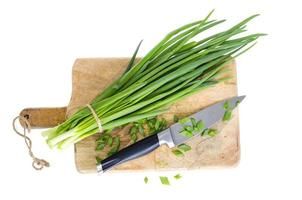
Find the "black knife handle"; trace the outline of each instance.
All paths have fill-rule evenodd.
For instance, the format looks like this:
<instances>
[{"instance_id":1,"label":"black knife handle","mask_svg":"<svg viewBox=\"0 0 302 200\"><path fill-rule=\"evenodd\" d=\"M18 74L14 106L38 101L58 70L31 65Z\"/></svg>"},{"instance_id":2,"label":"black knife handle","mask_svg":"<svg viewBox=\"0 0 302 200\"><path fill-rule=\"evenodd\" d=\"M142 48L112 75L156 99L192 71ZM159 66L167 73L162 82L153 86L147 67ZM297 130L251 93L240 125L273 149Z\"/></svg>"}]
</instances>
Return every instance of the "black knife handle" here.
<instances>
[{"instance_id":1,"label":"black knife handle","mask_svg":"<svg viewBox=\"0 0 302 200\"><path fill-rule=\"evenodd\" d=\"M101 161L101 163L97 166L97 170L99 173L104 172L109 169L117 165L121 164L125 162L145 155L151 152L160 146L158 136L157 134L154 134L143 139L125 148L113 155Z\"/></svg>"}]
</instances>

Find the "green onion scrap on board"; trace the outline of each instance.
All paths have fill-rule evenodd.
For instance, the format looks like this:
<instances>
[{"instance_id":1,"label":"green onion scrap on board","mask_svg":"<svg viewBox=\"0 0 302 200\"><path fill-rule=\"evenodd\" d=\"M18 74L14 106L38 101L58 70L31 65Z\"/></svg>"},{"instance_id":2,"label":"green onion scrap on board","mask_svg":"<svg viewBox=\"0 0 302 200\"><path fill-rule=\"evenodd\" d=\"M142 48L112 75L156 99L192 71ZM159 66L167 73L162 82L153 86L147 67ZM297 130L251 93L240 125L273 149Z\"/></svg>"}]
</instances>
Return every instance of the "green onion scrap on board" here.
<instances>
[{"instance_id":1,"label":"green onion scrap on board","mask_svg":"<svg viewBox=\"0 0 302 200\"><path fill-rule=\"evenodd\" d=\"M168 34L152 49L139 61L136 64L134 61L141 43L138 46L124 74L116 80L95 98L90 104L100 120L104 131L110 130L130 123L148 118L155 117L167 111L170 105L177 101L198 92L226 80L220 76L225 73L224 66L229 62L254 46L256 40L265 34L260 33L245 35L241 35L246 29L246 24L258 15L250 16L239 23L228 29L197 40L195 36L199 36L225 22L225 20L210 20L213 10L203 19L187 24L176 29ZM89 108L85 106L81 108L60 125L42 132L50 148L54 148L63 149L86 138L99 132L98 125ZM114 148L111 153L114 153L119 147L119 140L112 141Z\"/></svg>"},{"instance_id":2,"label":"green onion scrap on board","mask_svg":"<svg viewBox=\"0 0 302 200\"><path fill-rule=\"evenodd\" d=\"M145 177L144 180L145 184L147 184L149 179L147 178L149 177Z\"/></svg>"},{"instance_id":3,"label":"green onion scrap on board","mask_svg":"<svg viewBox=\"0 0 302 200\"><path fill-rule=\"evenodd\" d=\"M183 177L179 174L177 174L173 177L177 180L179 179Z\"/></svg>"},{"instance_id":4,"label":"green onion scrap on board","mask_svg":"<svg viewBox=\"0 0 302 200\"><path fill-rule=\"evenodd\" d=\"M161 176L159 177L162 184L165 185L170 185L170 181L169 181L168 177L164 176Z\"/></svg>"}]
</instances>

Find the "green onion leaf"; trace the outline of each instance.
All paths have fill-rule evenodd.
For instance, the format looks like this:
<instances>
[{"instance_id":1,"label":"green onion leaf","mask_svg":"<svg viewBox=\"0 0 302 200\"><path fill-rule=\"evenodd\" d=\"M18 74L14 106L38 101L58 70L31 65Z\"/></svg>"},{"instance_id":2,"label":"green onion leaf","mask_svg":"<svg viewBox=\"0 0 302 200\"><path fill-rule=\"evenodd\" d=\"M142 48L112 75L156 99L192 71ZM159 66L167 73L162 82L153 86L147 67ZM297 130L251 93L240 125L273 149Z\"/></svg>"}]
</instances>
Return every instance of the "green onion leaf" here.
<instances>
[{"instance_id":1,"label":"green onion leaf","mask_svg":"<svg viewBox=\"0 0 302 200\"><path fill-rule=\"evenodd\" d=\"M97 145L95 150L97 151L100 151L104 149L105 145L105 143L100 143L98 144Z\"/></svg>"},{"instance_id":2,"label":"green onion leaf","mask_svg":"<svg viewBox=\"0 0 302 200\"><path fill-rule=\"evenodd\" d=\"M142 124L139 124L138 127L138 131L142 136L146 135L144 134L145 132Z\"/></svg>"},{"instance_id":3,"label":"green onion leaf","mask_svg":"<svg viewBox=\"0 0 302 200\"><path fill-rule=\"evenodd\" d=\"M133 65L137 54L141 44L143 40L141 40L138 45L129 63L124 73L125 74L130 70Z\"/></svg>"},{"instance_id":4,"label":"green onion leaf","mask_svg":"<svg viewBox=\"0 0 302 200\"><path fill-rule=\"evenodd\" d=\"M179 174L177 174L173 177L177 180L179 179L183 177Z\"/></svg>"},{"instance_id":5,"label":"green onion leaf","mask_svg":"<svg viewBox=\"0 0 302 200\"><path fill-rule=\"evenodd\" d=\"M144 180L145 184L149 183L148 182L148 177L145 177Z\"/></svg>"},{"instance_id":6,"label":"green onion leaf","mask_svg":"<svg viewBox=\"0 0 302 200\"><path fill-rule=\"evenodd\" d=\"M197 126L196 126L198 131L202 131L204 129L204 125L205 126L203 121L201 120L197 122Z\"/></svg>"},{"instance_id":7,"label":"green onion leaf","mask_svg":"<svg viewBox=\"0 0 302 200\"><path fill-rule=\"evenodd\" d=\"M137 134L135 133L130 135L131 139L131 140L133 143L137 141Z\"/></svg>"},{"instance_id":8,"label":"green onion leaf","mask_svg":"<svg viewBox=\"0 0 302 200\"><path fill-rule=\"evenodd\" d=\"M184 128L186 131L193 132L193 127L191 126L184 126Z\"/></svg>"},{"instance_id":9,"label":"green onion leaf","mask_svg":"<svg viewBox=\"0 0 302 200\"><path fill-rule=\"evenodd\" d=\"M102 159L97 156L98 157L94 157L96 158L96 163L97 165L101 163Z\"/></svg>"},{"instance_id":10,"label":"green onion leaf","mask_svg":"<svg viewBox=\"0 0 302 200\"><path fill-rule=\"evenodd\" d=\"M240 100L237 100L235 104L236 107L240 104Z\"/></svg>"},{"instance_id":11,"label":"green onion leaf","mask_svg":"<svg viewBox=\"0 0 302 200\"><path fill-rule=\"evenodd\" d=\"M160 126L160 121L158 120L157 119L154 126L155 130L159 130Z\"/></svg>"},{"instance_id":12,"label":"green onion leaf","mask_svg":"<svg viewBox=\"0 0 302 200\"><path fill-rule=\"evenodd\" d=\"M145 119L141 119L137 121L137 123L143 125L141 124L145 124L147 120Z\"/></svg>"},{"instance_id":13,"label":"green onion leaf","mask_svg":"<svg viewBox=\"0 0 302 200\"><path fill-rule=\"evenodd\" d=\"M162 184L165 185L170 185L170 183L168 177L165 176L161 176L159 177Z\"/></svg>"},{"instance_id":14,"label":"green onion leaf","mask_svg":"<svg viewBox=\"0 0 302 200\"><path fill-rule=\"evenodd\" d=\"M179 147L178 148L185 152L192 150L191 149L191 147L189 145L185 144L181 144L177 146Z\"/></svg>"},{"instance_id":15,"label":"green onion leaf","mask_svg":"<svg viewBox=\"0 0 302 200\"><path fill-rule=\"evenodd\" d=\"M178 121L180 124L184 124L190 121L190 119L186 117L184 118L183 118Z\"/></svg>"},{"instance_id":16,"label":"green onion leaf","mask_svg":"<svg viewBox=\"0 0 302 200\"><path fill-rule=\"evenodd\" d=\"M155 127L156 119L154 118L150 119L149 119L147 124L150 129L154 129Z\"/></svg>"},{"instance_id":17,"label":"green onion leaf","mask_svg":"<svg viewBox=\"0 0 302 200\"><path fill-rule=\"evenodd\" d=\"M205 131L204 129L200 135L203 136L208 135L209 129L205 129Z\"/></svg>"},{"instance_id":18,"label":"green onion leaf","mask_svg":"<svg viewBox=\"0 0 302 200\"><path fill-rule=\"evenodd\" d=\"M192 118L191 117L191 122L194 128L195 127L197 126L197 122L196 119Z\"/></svg>"},{"instance_id":19,"label":"green onion leaf","mask_svg":"<svg viewBox=\"0 0 302 200\"><path fill-rule=\"evenodd\" d=\"M175 115L174 114L173 119L174 123L177 123L179 120L179 118Z\"/></svg>"},{"instance_id":20,"label":"green onion leaf","mask_svg":"<svg viewBox=\"0 0 302 200\"><path fill-rule=\"evenodd\" d=\"M213 137L217 135L218 133L219 132L215 129L209 129L209 130L207 134L208 136Z\"/></svg>"},{"instance_id":21,"label":"green onion leaf","mask_svg":"<svg viewBox=\"0 0 302 200\"><path fill-rule=\"evenodd\" d=\"M181 134L187 137L192 137L193 136L193 132L191 131L184 130L180 132Z\"/></svg>"},{"instance_id":22,"label":"green onion leaf","mask_svg":"<svg viewBox=\"0 0 302 200\"><path fill-rule=\"evenodd\" d=\"M183 152L177 149L173 149L172 152L175 156L179 157L183 157L184 156Z\"/></svg>"},{"instance_id":23,"label":"green onion leaf","mask_svg":"<svg viewBox=\"0 0 302 200\"><path fill-rule=\"evenodd\" d=\"M111 147L113 143L113 138L110 136L107 141L107 144Z\"/></svg>"},{"instance_id":24,"label":"green onion leaf","mask_svg":"<svg viewBox=\"0 0 302 200\"><path fill-rule=\"evenodd\" d=\"M229 106L229 101L225 101L225 103L223 105L224 109L227 110L229 109L230 105Z\"/></svg>"},{"instance_id":25,"label":"green onion leaf","mask_svg":"<svg viewBox=\"0 0 302 200\"><path fill-rule=\"evenodd\" d=\"M232 110L226 110L223 117L223 121L229 121L231 118L232 114Z\"/></svg>"},{"instance_id":26,"label":"green onion leaf","mask_svg":"<svg viewBox=\"0 0 302 200\"><path fill-rule=\"evenodd\" d=\"M130 134L134 134L138 133L138 129L137 126L132 126L130 129Z\"/></svg>"},{"instance_id":27,"label":"green onion leaf","mask_svg":"<svg viewBox=\"0 0 302 200\"><path fill-rule=\"evenodd\" d=\"M113 146L110 150L107 155L108 157L118 152L120 147L120 138L119 137L115 137L113 140Z\"/></svg>"},{"instance_id":28,"label":"green onion leaf","mask_svg":"<svg viewBox=\"0 0 302 200\"><path fill-rule=\"evenodd\" d=\"M167 122L164 118L161 122L160 130L162 130L168 127L168 126Z\"/></svg>"}]
</instances>

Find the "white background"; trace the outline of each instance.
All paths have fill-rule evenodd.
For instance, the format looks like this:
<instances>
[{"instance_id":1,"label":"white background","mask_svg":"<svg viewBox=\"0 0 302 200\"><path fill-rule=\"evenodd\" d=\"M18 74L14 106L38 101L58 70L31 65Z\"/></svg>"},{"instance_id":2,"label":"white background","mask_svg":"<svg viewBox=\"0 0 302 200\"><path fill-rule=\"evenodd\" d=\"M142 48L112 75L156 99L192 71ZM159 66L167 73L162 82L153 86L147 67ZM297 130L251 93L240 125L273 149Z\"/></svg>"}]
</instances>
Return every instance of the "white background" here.
<instances>
[{"instance_id":1,"label":"white background","mask_svg":"<svg viewBox=\"0 0 302 200\"><path fill-rule=\"evenodd\" d=\"M0 143L0 199L30 198L35 199L129 199L169 199L301 199L302 171L302 134L300 126L301 121L301 71L301 7L297 1L232 0L224 1L215 0L205 1L198 0L170 1L88 1L66 1L58 0L46 1L36 0L18 1L14 0L6 1L0 0L0 85L1 97L0 132L1 136ZM181 25L203 17L213 8L217 8L213 18L226 18L228 27L250 15L257 13L262 15L249 24L249 32L266 32L268 36L260 40L252 50L237 60L238 68L239 94L246 94L247 98L240 108L241 142L241 161L238 167L229 169L211 169L187 172L181 172L183 179L171 182L172 186L167 187L160 184L158 176L163 175L171 176L179 172L108 173L101 176L78 174L75 169L72 148L62 152L50 151L37 130L32 132L33 148L38 157L43 157L51 162L51 168L38 172L33 170L22 139L12 132L11 121L24 107L62 106L67 105L71 92L71 68L75 59L79 57L108 57L130 56L140 39L144 39L140 55L142 56L160 39L169 31ZM150 178L150 184L146 185L142 182L145 175Z\"/></svg>"}]
</instances>

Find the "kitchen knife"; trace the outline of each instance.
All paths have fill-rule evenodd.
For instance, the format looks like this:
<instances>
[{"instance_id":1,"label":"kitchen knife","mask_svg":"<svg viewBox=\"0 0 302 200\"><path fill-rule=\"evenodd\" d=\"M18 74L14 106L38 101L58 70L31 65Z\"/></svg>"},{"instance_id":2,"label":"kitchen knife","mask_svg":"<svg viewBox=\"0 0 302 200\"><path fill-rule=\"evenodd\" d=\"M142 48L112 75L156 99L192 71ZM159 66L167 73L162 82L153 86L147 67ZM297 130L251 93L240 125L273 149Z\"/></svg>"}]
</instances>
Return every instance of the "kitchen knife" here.
<instances>
[{"instance_id":1,"label":"kitchen knife","mask_svg":"<svg viewBox=\"0 0 302 200\"><path fill-rule=\"evenodd\" d=\"M238 96L240 97L235 97L225 100L219 102L207 107L196 113L187 118L193 118L197 121L203 120L204 125L203 129L199 132L194 132L192 137L188 137L182 134L183 128L185 126L192 126L191 120L183 124L177 123L174 124L168 128L156 134L151 135L125 148L113 155L101 161L97 166L97 172L100 173L104 172L113 167L123 163L137 158L145 155L153 151L161 145L165 144L172 148L178 145L186 142L194 137L194 136L199 135L204 130L209 128L218 122L222 119L226 111L226 104L228 110L232 110L237 106L238 102L241 102L246 96Z\"/></svg>"}]
</instances>

